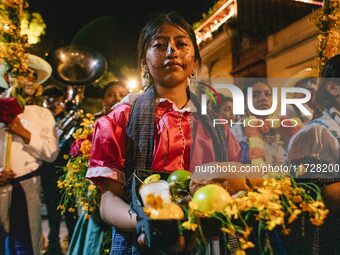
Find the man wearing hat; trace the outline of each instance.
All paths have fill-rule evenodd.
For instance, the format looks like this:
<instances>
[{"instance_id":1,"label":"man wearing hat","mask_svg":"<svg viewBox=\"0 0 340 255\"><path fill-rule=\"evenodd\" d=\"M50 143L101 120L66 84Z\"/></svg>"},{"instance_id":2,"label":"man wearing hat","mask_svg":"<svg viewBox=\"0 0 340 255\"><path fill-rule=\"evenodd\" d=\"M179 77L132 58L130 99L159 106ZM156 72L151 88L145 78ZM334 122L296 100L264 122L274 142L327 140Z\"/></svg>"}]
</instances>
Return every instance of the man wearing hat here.
<instances>
[{"instance_id":1,"label":"man wearing hat","mask_svg":"<svg viewBox=\"0 0 340 255\"><path fill-rule=\"evenodd\" d=\"M56 124L53 116L49 110L36 105L27 105L24 109L23 113L19 114L12 122L6 125L6 130L13 135L13 140L11 145L10 172L14 177L7 181L7 185L12 185L9 214L10 227L2 237L5 244L4 252L10 254L40 254L42 235L41 216L40 212L41 208L40 193L41 188L38 170L43 161L51 162L55 160L59 151L58 140L56 132ZM33 55L29 55L28 64L31 74L30 76L19 76L8 79L10 85L16 80L23 89L25 96L34 96L36 88L36 84L40 84L47 80L50 75L52 70L49 64L43 59ZM6 184L4 178L1 178L2 174L0 174L1 184ZM3 128L0 132L4 132Z\"/></svg>"}]
</instances>

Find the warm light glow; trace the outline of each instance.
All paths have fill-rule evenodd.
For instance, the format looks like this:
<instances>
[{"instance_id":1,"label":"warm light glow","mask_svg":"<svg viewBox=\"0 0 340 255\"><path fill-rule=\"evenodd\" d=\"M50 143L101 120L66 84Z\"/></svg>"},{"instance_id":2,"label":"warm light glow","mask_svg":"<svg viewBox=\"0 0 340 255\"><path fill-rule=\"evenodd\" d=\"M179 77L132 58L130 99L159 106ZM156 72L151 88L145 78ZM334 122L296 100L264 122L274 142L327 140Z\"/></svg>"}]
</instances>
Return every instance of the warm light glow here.
<instances>
[{"instance_id":1,"label":"warm light glow","mask_svg":"<svg viewBox=\"0 0 340 255\"><path fill-rule=\"evenodd\" d=\"M217 30L226 22L230 19L234 17L236 17L236 11L237 13L236 7L235 0L230 0L225 3L200 25L195 31L197 43L198 45L202 42L207 40L212 37L213 32Z\"/></svg>"},{"instance_id":2,"label":"warm light glow","mask_svg":"<svg viewBox=\"0 0 340 255\"><path fill-rule=\"evenodd\" d=\"M315 5L321 6L324 4L321 2L310 0L294 0L298 2L302 2Z\"/></svg>"},{"instance_id":3,"label":"warm light glow","mask_svg":"<svg viewBox=\"0 0 340 255\"><path fill-rule=\"evenodd\" d=\"M127 87L130 92L134 91L137 87L138 85L138 84L137 80L133 79L129 80L127 83Z\"/></svg>"}]
</instances>

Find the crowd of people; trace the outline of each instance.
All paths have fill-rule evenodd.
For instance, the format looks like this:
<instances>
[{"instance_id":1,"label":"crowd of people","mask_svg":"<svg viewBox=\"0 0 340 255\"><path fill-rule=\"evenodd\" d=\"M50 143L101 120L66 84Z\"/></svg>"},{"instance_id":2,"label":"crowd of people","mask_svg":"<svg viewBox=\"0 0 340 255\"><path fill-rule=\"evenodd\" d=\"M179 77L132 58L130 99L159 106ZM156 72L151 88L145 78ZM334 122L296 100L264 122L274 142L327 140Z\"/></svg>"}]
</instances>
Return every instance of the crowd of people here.
<instances>
[{"instance_id":1,"label":"crowd of people","mask_svg":"<svg viewBox=\"0 0 340 255\"><path fill-rule=\"evenodd\" d=\"M141 32L138 44L138 67L141 73L144 87L144 93L131 93L119 82L110 82L103 91L103 110L95 115L96 122L89 165L86 177L98 187L101 193L98 217L87 220L84 213L75 218L73 214L64 215L70 239L68 254L99 254L104 229L112 228L112 242L110 254L117 255L156 254L147 249L148 223L140 213L129 205L136 203L127 189L135 171L146 170L158 173L170 173L178 169L193 170L195 166L213 162L240 162L244 164L269 164L273 165L313 163L339 164L340 112L340 54L328 60L318 85L316 76L301 80L295 85L310 90L313 100L307 105L314 114L313 119L305 118L298 109L289 109L287 115L277 117L281 119L295 118L300 120L297 128L269 127L213 126L213 120L222 117L240 122L242 118L264 119L271 116L233 116L232 98L221 95L220 105L215 105L202 117L200 100L190 89L190 84L194 83L202 62L193 28L178 14L173 12L157 16L148 22ZM40 194L42 186L50 230L46 254L62 254L59 237L61 216L57 209L60 199L60 193L56 184L60 176L57 167L66 165L64 154L68 154L70 144L60 140L62 132L56 127L68 113L65 109L66 95L64 89L50 84L43 91L44 107L36 105L33 99L24 107L24 111L10 123L0 130L1 140L8 133L12 134L10 170L0 172L0 221L1 225L0 254L41 254L42 243L41 204ZM327 205L331 212L325 224L320 227L312 227L306 224L306 235L291 234L286 239L274 234L272 238L278 240L273 247L275 254L337 254L340 249L340 223L339 219L340 187L337 176L319 175L309 179L321 188ZM35 83L44 83L51 73L42 59L41 65L30 66L33 74L26 77L7 77L3 82L2 97L8 93L5 88L13 86L15 81L23 85L26 96L33 98L36 91ZM269 109L273 102L271 85L265 80L255 79L244 87L253 89L253 107L259 110ZM158 254L202 254L196 249L187 250L186 239L182 235L172 247L165 247ZM237 193L243 186L230 180L229 192ZM217 254L216 245L209 244L208 253ZM244 178L244 186L248 186L259 181ZM254 136L262 142L254 144ZM260 254L255 248L251 254Z\"/></svg>"}]
</instances>

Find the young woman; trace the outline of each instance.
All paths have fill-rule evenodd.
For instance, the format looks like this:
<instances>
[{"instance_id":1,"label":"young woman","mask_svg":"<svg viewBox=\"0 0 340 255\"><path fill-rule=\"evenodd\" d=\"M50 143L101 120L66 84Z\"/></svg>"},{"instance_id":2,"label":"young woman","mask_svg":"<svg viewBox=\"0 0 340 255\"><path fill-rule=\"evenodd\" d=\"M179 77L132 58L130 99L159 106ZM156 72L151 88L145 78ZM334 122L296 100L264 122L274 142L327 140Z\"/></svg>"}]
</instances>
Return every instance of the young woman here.
<instances>
[{"instance_id":1,"label":"young woman","mask_svg":"<svg viewBox=\"0 0 340 255\"><path fill-rule=\"evenodd\" d=\"M105 87L103 95L103 103L102 101L103 106L103 110L101 113L97 114L96 113L96 117L100 117L102 115L107 114L112 110L112 106L118 102L119 102L128 94L128 90L121 82L117 81L113 81L113 82L108 83Z\"/></svg>"},{"instance_id":2,"label":"young woman","mask_svg":"<svg viewBox=\"0 0 340 255\"><path fill-rule=\"evenodd\" d=\"M336 55L327 61L315 99L314 110L315 119L309 123L298 133L293 137L289 145L288 159L290 163L298 165L305 163L308 171L315 167L314 173L311 171L304 175L299 176L307 179L307 181L316 183L322 190L326 204L330 211L325 223L320 228L311 227L306 222L305 231L305 236L296 236L296 239L290 240L295 243L300 244L288 246L292 249L289 254L311 254L315 255L324 254L338 254L340 249L340 216L340 175L338 170L340 162L339 146L340 136L340 55ZM322 171L318 170L322 166Z\"/></svg>"},{"instance_id":3,"label":"young woman","mask_svg":"<svg viewBox=\"0 0 340 255\"><path fill-rule=\"evenodd\" d=\"M77 222L74 232L72 236L67 254L72 255L82 254L85 255L97 255L101 254L103 247L106 247L105 237L110 230L109 226L104 223L100 217L98 208L96 208L95 211L94 216L89 219L86 219L86 213L82 213ZM121 101L122 98L128 94L128 90L121 82L117 81L113 81L106 84L102 94L103 96L102 102L103 106L103 111L95 114L95 117L98 118L110 112L113 105Z\"/></svg>"},{"instance_id":4,"label":"young woman","mask_svg":"<svg viewBox=\"0 0 340 255\"><path fill-rule=\"evenodd\" d=\"M245 121L246 126L243 127L239 125L232 126L232 132L240 144L242 149L241 158L241 163L250 163L256 165L266 164L275 165L283 165L285 158L285 150L291 137L299 130L300 126L292 127L283 127L280 122L285 119L287 119L286 116L275 116L275 113L270 115L260 116L256 116L248 111ZM272 107L273 99L271 86L264 79L250 79L244 91L245 96L248 94L248 88L252 88L252 99L253 107L258 110L267 110ZM273 123L271 119L276 119ZM257 119L259 121L251 120L253 119Z\"/></svg>"},{"instance_id":5,"label":"young woman","mask_svg":"<svg viewBox=\"0 0 340 255\"><path fill-rule=\"evenodd\" d=\"M144 93L140 95L133 94L124 99L122 103L114 108L112 112L97 121L93 141L93 148L87 177L98 185L102 192L100 209L102 217L106 222L113 226L112 245L111 254L140 254L140 249L136 243L145 244L145 240L135 213L131 211L129 203L130 199L123 188L128 184L134 170L149 170L153 172L170 173L178 169L192 169L199 164L215 161L239 161L239 148L238 144L228 129L212 127L213 112L209 111L207 115L203 116L199 113L200 107L199 101L188 89L189 79L201 65L201 60L194 32L189 24L178 14L172 12L167 14L162 14L149 21L140 34L138 49L139 65L146 88ZM177 245L180 251L184 245L182 238ZM190 132L195 129L195 133Z\"/></svg>"}]
</instances>

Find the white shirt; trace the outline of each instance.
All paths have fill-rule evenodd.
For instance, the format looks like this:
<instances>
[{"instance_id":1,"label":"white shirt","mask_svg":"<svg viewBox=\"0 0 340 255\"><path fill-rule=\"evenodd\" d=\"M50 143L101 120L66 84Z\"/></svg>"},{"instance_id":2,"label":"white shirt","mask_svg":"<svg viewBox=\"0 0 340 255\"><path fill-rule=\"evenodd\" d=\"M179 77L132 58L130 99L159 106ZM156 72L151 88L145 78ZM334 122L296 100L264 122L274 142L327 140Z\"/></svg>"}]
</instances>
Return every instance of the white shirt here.
<instances>
[{"instance_id":1,"label":"white shirt","mask_svg":"<svg viewBox=\"0 0 340 255\"><path fill-rule=\"evenodd\" d=\"M18 116L20 119L22 124L31 134L31 138L29 144L25 144L23 140L18 135L13 135L13 140L11 150L11 157L10 166L17 178L36 170L42 163L42 161L53 162L57 157L59 150L58 140L56 130L56 124L53 115L48 109L34 105L29 106L25 106L24 112ZM0 141L2 143L5 141Z\"/></svg>"},{"instance_id":2,"label":"white shirt","mask_svg":"<svg viewBox=\"0 0 340 255\"><path fill-rule=\"evenodd\" d=\"M306 125L296 134L292 138L289 144L288 151L288 161L301 159L305 157L311 157L315 158L319 160L324 160L332 164L337 164L339 161L339 143L338 139L340 139L340 115L333 107L329 111L325 110L320 118L316 119L312 121ZM334 119L330 116L335 114Z\"/></svg>"}]
</instances>

